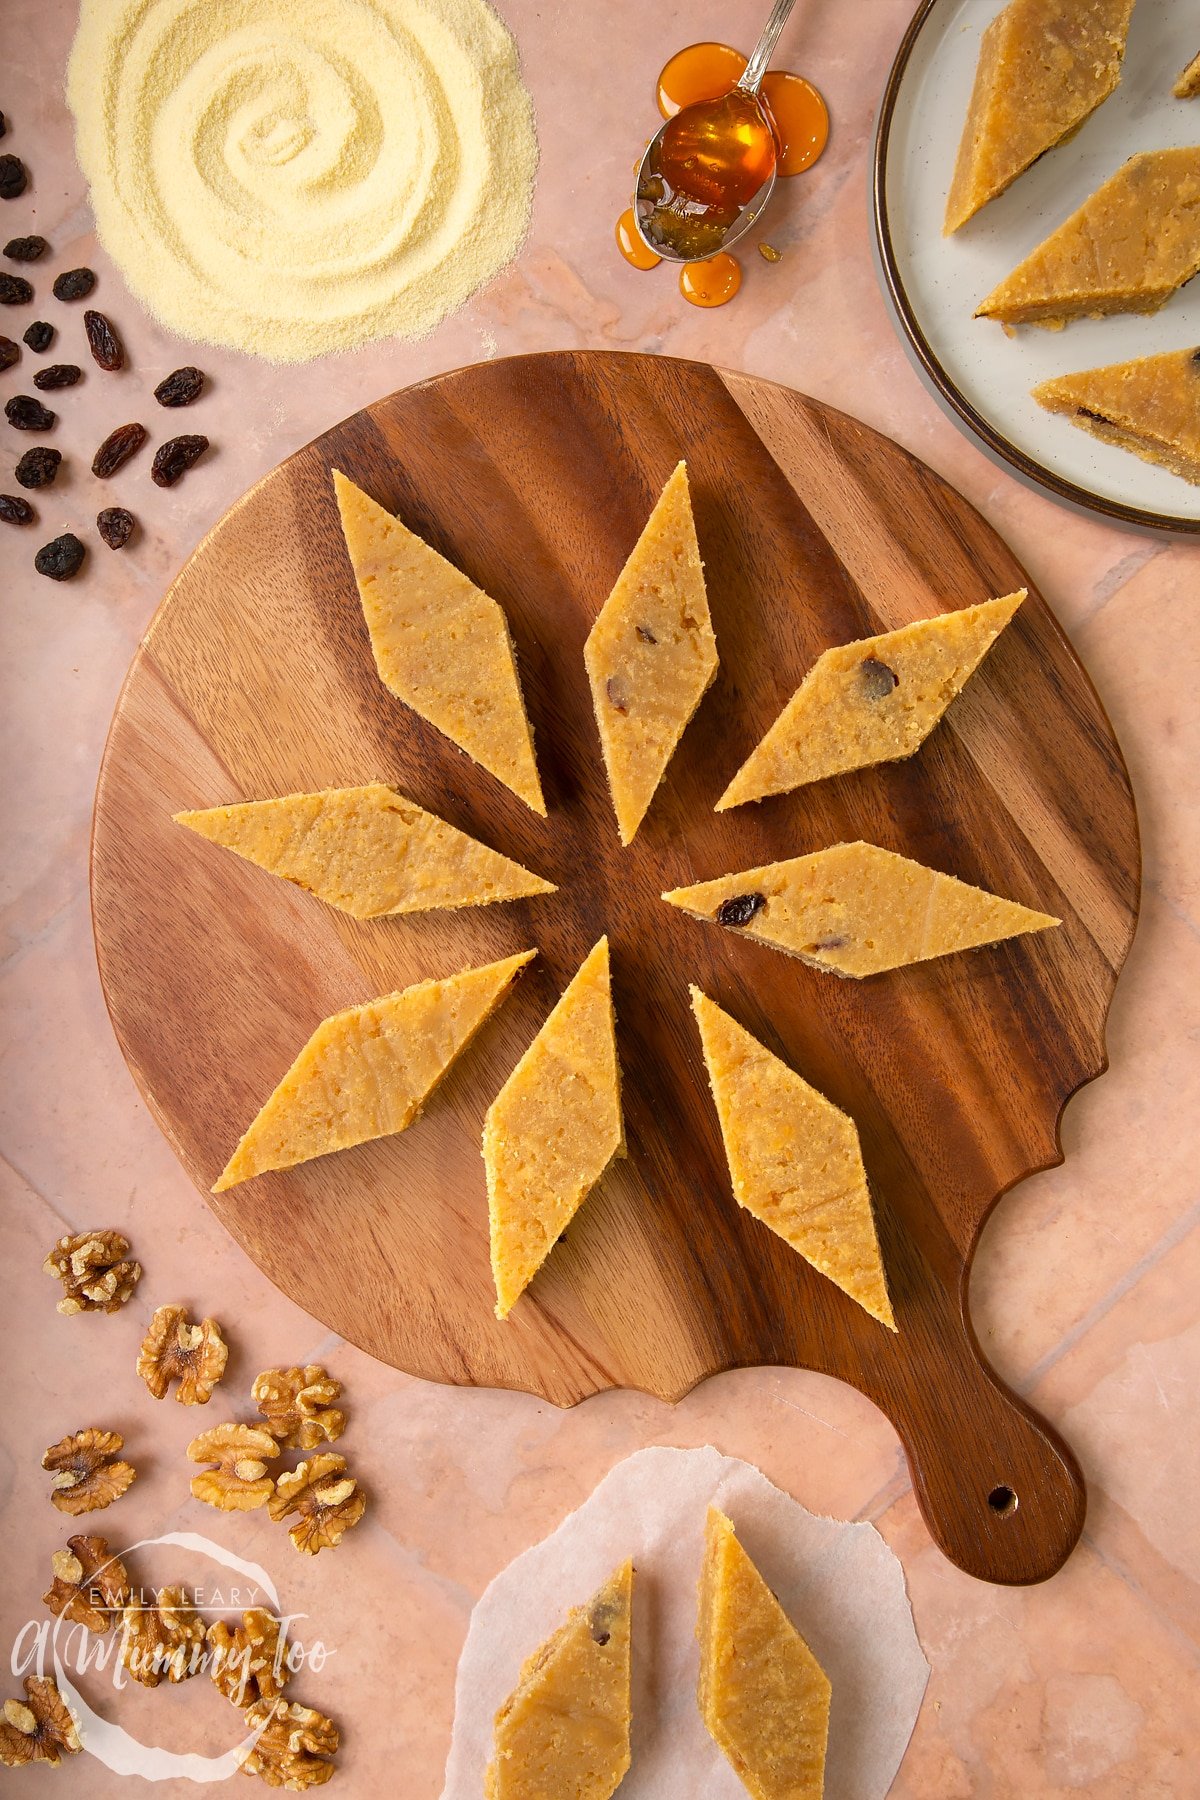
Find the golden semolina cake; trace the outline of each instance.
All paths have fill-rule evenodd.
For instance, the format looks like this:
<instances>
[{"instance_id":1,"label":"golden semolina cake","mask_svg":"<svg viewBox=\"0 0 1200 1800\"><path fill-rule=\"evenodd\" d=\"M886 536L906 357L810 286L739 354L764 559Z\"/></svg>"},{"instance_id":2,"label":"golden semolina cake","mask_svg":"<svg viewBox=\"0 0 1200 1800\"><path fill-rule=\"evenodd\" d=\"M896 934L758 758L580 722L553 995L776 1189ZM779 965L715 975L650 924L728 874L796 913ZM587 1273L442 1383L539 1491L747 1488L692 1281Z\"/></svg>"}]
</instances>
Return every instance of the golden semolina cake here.
<instances>
[{"instance_id":1,"label":"golden semolina cake","mask_svg":"<svg viewBox=\"0 0 1200 1800\"><path fill-rule=\"evenodd\" d=\"M717 812L792 789L826 777L913 755L979 665L1026 595L1021 591L825 651L717 802Z\"/></svg>"},{"instance_id":2,"label":"golden semolina cake","mask_svg":"<svg viewBox=\"0 0 1200 1800\"><path fill-rule=\"evenodd\" d=\"M694 985L691 998L736 1200L881 1323L896 1330L855 1123L734 1020Z\"/></svg>"},{"instance_id":3,"label":"golden semolina cake","mask_svg":"<svg viewBox=\"0 0 1200 1800\"><path fill-rule=\"evenodd\" d=\"M754 1800L822 1800L832 1689L823 1669L738 1540L731 1520L715 1507L708 1508L697 1625L700 1653L698 1703L705 1725Z\"/></svg>"},{"instance_id":4,"label":"golden semolina cake","mask_svg":"<svg viewBox=\"0 0 1200 1800\"><path fill-rule=\"evenodd\" d=\"M621 841L627 845L635 835L687 725L717 671L719 659L710 618L684 463L680 463L670 478L586 641L585 658L595 714Z\"/></svg>"},{"instance_id":5,"label":"golden semolina cake","mask_svg":"<svg viewBox=\"0 0 1200 1800\"><path fill-rule=\"evenodd\" d=\"M1069 419L1071 423L1097 437L1163 467L1190 482L1200 484L1200 348L1188 348L1059 376L1041 383L1031 391L1042 406Z\"/></svg>"},{"instance_id":6,"label":"golden semolina cake","mask_svg":"<svg viewBox=\"0 0 1200 1800\"><path fill-rule=\"evenodd\" d=\"M1200 53L1181 72L1173 87L1173 92L1176 97L1185 99L1200 96Z\"/></svg>"},{"instance_id":7,"label":"golden semolina cake","mask_svg":"<svg viewBox=\"0 0 1200 1800\"><path fill-rule=\"evenodd\" d=\"M217 1193L267 1171L285 1169L326 1154L405 1130L414 1121L432 1091L510 989L515 976L536 953L532 950L440 980L430 980L333 1015L319 1025L245 1133L212 1190Z\"/></svg>"},{"instance_id":8,"label":"golden semolina cake","mask_svg":"<svg viewBox=\"0 0 1200 1800\"><path fill-rule=\"evenodd\" d=\"M583 1607L572 1608L564 1624L523 1664L517 1686L495 1716L493 1759L485 1774L485 1800L610 1800L630 1766L632 1601L634 1572L632 1562L625 1562Z\"/></svg>"},{"instance_id":9,"label":"golden semolina cake","mask_svg":"<svg viewBox=\"0 0 1200 1800\"><path fill-rule=\"evenodd\" d=\"M381 782L177 813L175 820L210 841L360 919L482 905L555 892L555 886L460 831Z\"/></svg>"},{"instance_id":10,"label":"golden semolina cake","mask_svg":"<svg viewBox=\"0 0 1200 1800\"><path fill-rule=\"evenodd\" d=\"M868 843L854 842L667 892L661 898L696 917L718 923L796 957L818 969L857 978L1059 925L1059 921Z\"/></svg>"},{"instance_id":11,"label":"golden semolina cake","mask_svg":"<svg viewBox=\"0 0 1200 1800\"><path fill-rule=\"evenodd\" d=\"M333 476L342 525L380 680L394 693L543 817L545 809L508 623L500 606L443 557L335 469Z\"/></svg>"}]
</instances>

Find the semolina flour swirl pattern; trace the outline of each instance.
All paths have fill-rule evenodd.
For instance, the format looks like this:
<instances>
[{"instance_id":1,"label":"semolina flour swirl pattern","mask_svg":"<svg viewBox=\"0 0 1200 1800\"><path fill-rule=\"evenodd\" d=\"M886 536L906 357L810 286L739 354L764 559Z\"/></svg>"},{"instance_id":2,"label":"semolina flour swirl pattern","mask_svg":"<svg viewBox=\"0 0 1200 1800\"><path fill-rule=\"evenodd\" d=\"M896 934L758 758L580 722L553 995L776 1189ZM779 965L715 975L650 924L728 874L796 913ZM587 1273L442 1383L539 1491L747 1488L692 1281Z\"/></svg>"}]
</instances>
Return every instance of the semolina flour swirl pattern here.
<instances>
[{"instance_id":1,"label":"semolina flour swirl pattern","mask_svg":"<svg viewBox=\"0 0 1200 1800\"><path fill-rule=\"evenodd\" d=\"M189 338L295 362L389 335L421 336L503 267L518 250L527 226L538 152L531 103L520 78L514 42L485 0L85 0L68 70L68 95L100 237L137 295L164 324Z\"/></svg>"}]
</instances>

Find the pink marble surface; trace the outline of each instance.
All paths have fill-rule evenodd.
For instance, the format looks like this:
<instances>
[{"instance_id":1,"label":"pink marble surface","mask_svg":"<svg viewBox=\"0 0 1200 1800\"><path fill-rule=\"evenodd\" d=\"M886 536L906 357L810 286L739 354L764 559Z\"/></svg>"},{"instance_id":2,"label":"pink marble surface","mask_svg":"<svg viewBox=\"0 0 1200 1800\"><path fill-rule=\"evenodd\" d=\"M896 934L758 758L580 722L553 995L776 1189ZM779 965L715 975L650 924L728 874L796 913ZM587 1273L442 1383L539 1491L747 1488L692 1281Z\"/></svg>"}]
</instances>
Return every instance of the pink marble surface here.
<instances>
[{"instance_id":1,"label":"pink marble surface","mask_svg":"<svg viewBox=\"0 0 1200 1800\"><path fill-rule=\"evenodd\" d=\"M121 1544L168 1528L201 1531L269 1567L289 1608L335 1653L295 1691L343 1724L342 1792L429 1800L440 1792L456 1659L473 1601L492 1575L582 1499L613 1462L646 1443L705 1444L751 1460L812 1509L873 1519L902 1559L933 1679L894 1793L906 1800L1092 1795L1104 1800L1196 1794L1200 1780L1200 1530L1197 1526L1200 1240L1195 1151L1200 1101L1200 850L1193 796L1200 749L1199 546L1149 539L1070 514L998 470L944 418L913 375L888 322L872 273L866 194L872 114L910 0L800 0L779 59L815 78L833 107L833 142L815 172L788 187L771 233L784 261L754 266L736 304L708 314L683 305L668 274L637 275L610 248L636 148L653 123L652 80L666 53L706 34L746 42L762 9L703 0L571 10L504 0L536 103L543 158L531 237L517 263L423 344L390 343L288 373L172 340L144 315L95 243L60 86L75 9L65 0L5 0L0 106L36 178L27 201L2 206L4 235L39 228L55 245L50 273L87 261L101 274L96 300L122 327L134 366L63 396L58 441L76 453L30 534L0 526L3 833L0 909L1 1137L5 1217L2 1652L38 1604L67 1523L48 1506L40 1452L65 1431L96 1422L122 1429L141 1479L116 1508L89 1521ZM1068 628L1119 730L1139 799L1147 862L1142 924L1110 1019L1111 1072L1072 1102L1063 1125L1066 1164L1023 1184L992 1217L974 1269L973 1310L982 1341L1001 1372L1066 1432L1084 1461L1092 1497L1084 1542L1056 1580L1028 1591L992 1590L957 1572L929 1544L889 1425L852 1390L804 1372L748 1371L711 1381L674 1409L633 1393L608 1394L565 1414L515 1394L443 1390L402 1376L336 1340L277 1293L229 1240L181 1173L134 1090L108 1026L91 951L86 870L90 805L104 734L124 670L168 580L203 533L249 484L327 425L389 390L442 369L512 351L582 345L691 355L787 382L855 413L910 446L964 491L1008 538ZM353 1421L344 1446L373 1496L367 1520L335 1555L301 1560L262 1513L224 1518L190 1500L182 1449L195 1430L238 1406L259 1367L319 1357L344 1380ZM212 373L212 391L187 419L216 449L171 495L151 488L146 457L103 498L84 456L114 423L141 416L167 436L148 391L166 370L193 359ZM132 1366L150 1310L168 1299L217 1313L232 1342L227 1408L201 1415L147 1399ZM100 1224L127 1229L147 1270L135 1300L121 1316L62 1320L40 1262L59 1233ZM150 1741L207 1752L231 1742L227 1704L199 1680L171 1693L89 1689L101 1709ZM145 530L124 554L96 548L85 579L55 587L31 572L32 549L117 497L140 514ZM56 1779L101 1800L129 1786L91 1761ZM47 303L63 325L57 356L82 361L79 313ZM203 1569L154 1565L148 1576L203 1578ZM0 327L18 336L31 314L13 308Z\"/></svg>"}]
</instances>

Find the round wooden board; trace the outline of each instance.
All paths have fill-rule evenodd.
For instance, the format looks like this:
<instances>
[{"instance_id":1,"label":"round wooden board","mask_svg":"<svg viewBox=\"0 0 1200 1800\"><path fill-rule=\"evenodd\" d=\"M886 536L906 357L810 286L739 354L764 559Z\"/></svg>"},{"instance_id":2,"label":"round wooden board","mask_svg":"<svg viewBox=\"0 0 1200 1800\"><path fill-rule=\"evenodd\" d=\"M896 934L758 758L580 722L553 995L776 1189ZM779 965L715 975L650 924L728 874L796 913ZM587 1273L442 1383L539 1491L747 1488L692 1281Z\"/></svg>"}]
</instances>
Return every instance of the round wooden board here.
<instances>
[{"instance_id":1,"label":"round wooden board","mask_svg":"<svg viewBox=\"0 0 1200 1800\"><path fill-rule=\"evenodd\" d=\"M985 1367L966 1312L967 1268L984 1217L1004 1188L1059 1159L1056 1124L1066 1097L1104 1068L1103 1021L1136 921L1140 861L1134 807L1120 752L1092 686L1036 592L918 757L717 816L712 803L822 648L1029 585L996 533L926 466L854 419L772 384L660 357L574 352L502 360L434 379L358 413L279 467L234 507L191 557L155 618L121 695L98 783L93 852L93 911L101 976L117 1036L139 1086L187 1170L205 1195L242 1130L323 1015L416 981L536 945L539 959L409 1132L209 1197L225 1224L274 1282L332 1329L400 1368L438 1381L520 1387L563 1405L615 1385L677 1398L709 1373L752 1364L796 1364L850 1380L889 1415L904 1442L924 1516L948 1557L996 1582L1034 1582L1058 1568L1083 1528L1084 1486L1071 1451ZM542 822L378 683L332 496L330 467L337 465L504 604L517 644L550 815ZM629 1154L604 1177L508 1322L494 1319L480 1134L483 1112L588 949L605 930L611 938ZM843 982L661 904L663 889L861 836L1063 918L1061 929L875 978ZM890 1335L733 1201L686 990L693 980L858 1121L900 1330ZM518 904L360 924L173 825L175 810L378 778L559 883L559 894ZM631 848L618 845L581 658L585 636L673 465L686 456L722 665ZM1004 1485L1018 1503L1001 1513L987 1496Z\"/></svg>"}]
</instances>

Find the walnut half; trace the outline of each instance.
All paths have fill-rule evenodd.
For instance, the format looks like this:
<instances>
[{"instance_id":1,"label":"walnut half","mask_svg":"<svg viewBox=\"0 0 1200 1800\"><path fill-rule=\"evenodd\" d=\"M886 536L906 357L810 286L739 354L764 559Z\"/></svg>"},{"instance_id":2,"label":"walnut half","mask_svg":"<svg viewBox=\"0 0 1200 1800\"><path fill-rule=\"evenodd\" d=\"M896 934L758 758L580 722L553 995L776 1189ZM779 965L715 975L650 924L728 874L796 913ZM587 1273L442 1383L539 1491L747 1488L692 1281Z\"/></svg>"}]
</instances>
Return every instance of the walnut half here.
<instances>
[{"instance_id":1,"label":"walnut half","mask_svg":"<svg viewBox=\"0 0 1200 1800\"><path fill-rule=\"evenodd\" d=\"M346 1458L334 1453L326 1453L299 1464L295 1470L282 1472L277 1480L275 1494L268 1503L271 1518L277 1522L292 1513L299 1515L289 1527L289 1533L296 1548L307 1554L316 1554L323 1548L336 1546L346 1531L360 1520L365 1510L366 1497L353 1478L346 1474Z\"/></svg>"},{"instance_id":2,"label":"walnut half","mask_svg":"<svg viewBox=\"0 0 1200 1800\"><path fill-rule=\"evenodd\" d=\"M53 1614L83 1625L88 1630L101 1635L107 1633L114 1617L122 1613L129 1599L129 1582L125 1564L109 1552L107 1540L100 1536L75 1536L68 1539L68 1548L54 1552L52 1559L53 1584L42 1598Z\"/></svg>"},{"instance_id":3,"label":"walnut half","mask_svg":"<svg viewBox=\"0 0 1200 1800\"><path fill-rule=\"evenodd\" d=\"M74 1718L52 1678L28 1677L24 1679L25 1703L12 1699L4 1701L0 1723L0 1763L12 1768L40 1761L57 1767L63 1753L76 1754L81 1746Z\"/></svg>"},{"instance_id":4,"label":"walnut half","mask_svg":"<svg viewBox=\"0 0 1200 1800\"><path fill-rule=\"evenodd\" d=\"M243 1711L263 1700L272 1701L278 1699L291 1674L279 1620L265 1609L253 1609L242 1612L242 1624L232 1630L223 1619L208 1626L207 1643L211 1656L209 1673L220 1692Z\"/></svg>"},{"instance_id":5,"label":"walnut half","mask_svg":"<svg viewBox=\"0 0 1200 1800\"><path fill-rule=\"evenodd\" d=\"M120 1659L135 1680L147 1687L156 1688L165 1677L172 1683L181 1682L199 1671L203 1663L206 1625L191 1603L186 1590L179 1585L159 1589L156 1604L134 1603L125 1608Z\"/></svg>"},{"instance_id":6,"label":"walnut half","mask_svg":"<svg viewBox=\"0 0 1200 1800\"><path fill-rule=\"evenodd\" d=\"M274 1490L274 1481L267 1468L267 1463L280 1455L279 1446L266 1428L229 1422L201 1433L187 1446L187 1455L193 1462L215 1464L192 1478L191 1491L196 1498L221 1510L253 1510L267 1503Z\"/></svg>"},{"instance_id":7,"label":"walnut half","mask_svg":"<svg viewBox=\"0 0 1200 1800\"><path fill-rule=\"evenodd\" d=\"M122 1234L114 1230L101 1230L62 1237L44 1260L44 1271L61 1279L65 1296L57 1302L57 1310L64 1315L100 1310L110 1313L118 1311L131 1296L142 1273L141 1264L129 1257L130 1244Z\"/></svg>"},{"instance_id":8,"label":"walnut half","mask_svg":"<svg viewBox=\"0 0 1200 1800\"><path fill-rule=\"evenodd\" d=\"M345 1414L333 1404L341 1394L341 1384L318 1365L267 1370L256 1377L251 1390L254 1401L267 1422L267 1428L284 1447L311 1450L324 1441L331 1441L340 1436L345 1426Z\"/></svg>"},{"instance_id":9,"label":"walnut half","mask_svg":"<svg viewBox=\"0 0 1200 1800\"><path fill-rule=\"evenodd\" d=\"M216 1321L207 1317L198 1325L189 1324L185 1307L178 1305L165 1305L156 1310L138 1355L137 1370L156 1399L164 1398L172 1381L179 1383L175 1398L183 1405L206 1404L226 1367L228 1350Z\"/></svg>"},{"instance_id":10,"label":"walnut half","mask_svg":"<svg viewBox=\"0 0 1200 1800\"><path fill-rule=\"evenodd\" d=\"M136 1471L126 1462L115 1459L125 1442L119 1433L88 1427L66 1437L47 1449L42 1458L42 1467L52 1472L52 1502L59 1510L75 1515L104 1508L126 1491L136 1478Z\"/></svg>"},{"instance_id":11,"label":"walnut half","mask_svg":"<svg viewBox=\"0 0 1200 1800\"><path fill-rule=\"evenodd\" d=\"M335 1772L332 1758L339 1748L340 1735L337 1726L322 1714L296 1703L264 1699L245 1711L246 1729L261 1731L255 1743L240 1759L243 1772L260 1776L269 1787L300 1791L327 1782Z\"/></svg>"}]
</instances>

